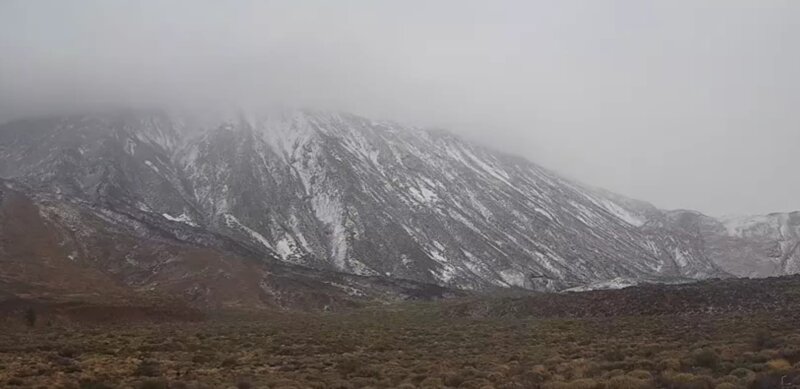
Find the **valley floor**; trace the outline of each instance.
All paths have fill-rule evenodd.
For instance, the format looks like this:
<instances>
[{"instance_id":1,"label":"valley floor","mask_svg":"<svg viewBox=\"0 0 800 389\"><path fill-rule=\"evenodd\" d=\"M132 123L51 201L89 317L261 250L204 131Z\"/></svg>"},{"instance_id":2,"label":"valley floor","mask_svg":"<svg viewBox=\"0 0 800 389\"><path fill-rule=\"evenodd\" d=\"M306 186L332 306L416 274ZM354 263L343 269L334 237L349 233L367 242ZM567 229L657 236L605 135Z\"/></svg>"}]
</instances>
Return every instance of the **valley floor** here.
<instances>
[{"instance_id":1,"label":"valley floor","mask_svg":"<svg viewBox=\"0 0 800 389\"><path fill-rule=\"evenodd\" d=\"M66 323L38 326L10 325L0 332L0 387L55 388L499 388L779 388L782 375L790 379L800 375L800 312L765 311L742 313L532 319L528 318L451 316L441 303L415 303L379 308L366 308L344 314L230 314L194 322L167 322L147 324L126 324L82 325Z\"/></svg>"}]
</instances>

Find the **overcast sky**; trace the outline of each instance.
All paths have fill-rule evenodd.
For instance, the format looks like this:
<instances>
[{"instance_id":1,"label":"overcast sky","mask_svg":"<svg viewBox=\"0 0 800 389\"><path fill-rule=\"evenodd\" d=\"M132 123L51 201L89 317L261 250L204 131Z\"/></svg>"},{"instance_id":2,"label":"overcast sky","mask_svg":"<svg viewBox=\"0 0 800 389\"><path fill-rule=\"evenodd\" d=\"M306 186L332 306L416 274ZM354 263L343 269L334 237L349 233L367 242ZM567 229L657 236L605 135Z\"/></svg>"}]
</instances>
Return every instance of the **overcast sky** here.
<instances>
[{"instance_id":1,"label":"overcast sky","mask_svg":"<svg viewBox=\"0 0 800 389\"><path fill-rule=\"evenodd\" d=\"M504 150L522 155L573 178L668 208L694 208L713 215L800 210L800 1L736 0L588 1L284 1L71 1L1 0L0 5L0 120L57 110L78 110L117 106L172 105L213 106L276 103L346 111L416 124L444 127Z\"/></svg>"}]
</instances>

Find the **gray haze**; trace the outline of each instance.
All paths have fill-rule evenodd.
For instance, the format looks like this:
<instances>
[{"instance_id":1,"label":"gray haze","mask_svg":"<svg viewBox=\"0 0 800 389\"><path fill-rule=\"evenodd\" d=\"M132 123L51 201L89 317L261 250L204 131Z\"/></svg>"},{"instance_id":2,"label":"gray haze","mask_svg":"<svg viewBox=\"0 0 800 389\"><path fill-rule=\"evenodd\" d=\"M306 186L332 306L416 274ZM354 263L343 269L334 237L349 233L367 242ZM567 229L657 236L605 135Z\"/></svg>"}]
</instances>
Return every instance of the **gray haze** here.
<instances>
[{"instance_id":1,"label":"gray haze","mask_svg":"<svg viewBox=\"0 0 800 389\"><path fill-rule=\"evenodd\" d=\"M693 208L712 214L743 214L800 209L800 182L797 153L800 137L800 1L637 1L344 1L5 1L0 2L0 119L5 120L32 114L122 106L224 107L287 104L346 111L455 130L500 149L519 154L579 180L669 208Z\"/></svg>"}]
</instances>

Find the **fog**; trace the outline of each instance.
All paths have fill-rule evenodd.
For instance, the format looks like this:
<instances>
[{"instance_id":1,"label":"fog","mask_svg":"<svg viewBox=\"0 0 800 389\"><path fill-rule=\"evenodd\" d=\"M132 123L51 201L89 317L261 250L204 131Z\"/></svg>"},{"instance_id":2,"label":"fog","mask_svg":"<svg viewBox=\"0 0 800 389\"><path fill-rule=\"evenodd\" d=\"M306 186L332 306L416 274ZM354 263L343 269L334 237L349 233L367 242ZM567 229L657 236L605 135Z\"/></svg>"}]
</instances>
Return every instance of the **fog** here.
<instances>
[{"instance_id":1,"label":"fog","mask_svg":"<svg viewBox=\"0 0 800 389\"><path fill-rule=\"evenodd\" d=\"M424 1L57 1L3 0L0 9L0 121L31 115L121 107L256 107L276 104L346 111L425 126L444 127L501 150L519 154L573 178L668 208L694 208L713 215L762 213L800 209L800 183L797 154L800 137L800 1L733 1Z\"/></svg>"}]
</instances>

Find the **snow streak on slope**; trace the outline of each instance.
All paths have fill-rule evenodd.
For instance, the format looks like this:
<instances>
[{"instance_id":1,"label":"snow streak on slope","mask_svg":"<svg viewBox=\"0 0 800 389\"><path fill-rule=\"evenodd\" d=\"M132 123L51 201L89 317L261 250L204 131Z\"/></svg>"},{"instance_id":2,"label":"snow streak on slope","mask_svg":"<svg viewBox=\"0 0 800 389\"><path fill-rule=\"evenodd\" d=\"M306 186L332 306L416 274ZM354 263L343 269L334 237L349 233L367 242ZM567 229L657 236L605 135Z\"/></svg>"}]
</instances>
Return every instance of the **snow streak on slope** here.
<instances>
[{"instance_id":1,"label":"snow streak on slope","mask_svg":"<svg viewBox=\"0 0 800 389\"><path fill-rule=\"evenodd\" d=\"M350 115L300 111L292 111L263 115L251 114L219 120L214 126L187 129L188 120L148 113L29 121L7 126L0 132L0 174L82 198L136 204L137 208L248 242L267 257L276 252L281 259L313 267L367 275L378 274L466 288L505 286L551 290L616 279L637 280L712 276L721 274L694 234L648 204L579 185L523 159L482 148L443 131L429 131ZM44 173L57 168L59 175ZM61 134L68 126L69 136Z\"/></svg>"},{"instance_id":2,"label":"snow streak on slope","mask_svg":"<svg viewBox=\"0 0 800 389\"><path fill-rule=\"evenodd\" d=\"M728 259L720 261L720 265L736 275L753 276L793 274L800 272L800 212L791 213L775 213L767 215L740 217L727 217L720 220L724 230L717 228L718 235L717 240L723 242L716 248Z\"/></svg>"}]
</instances>

